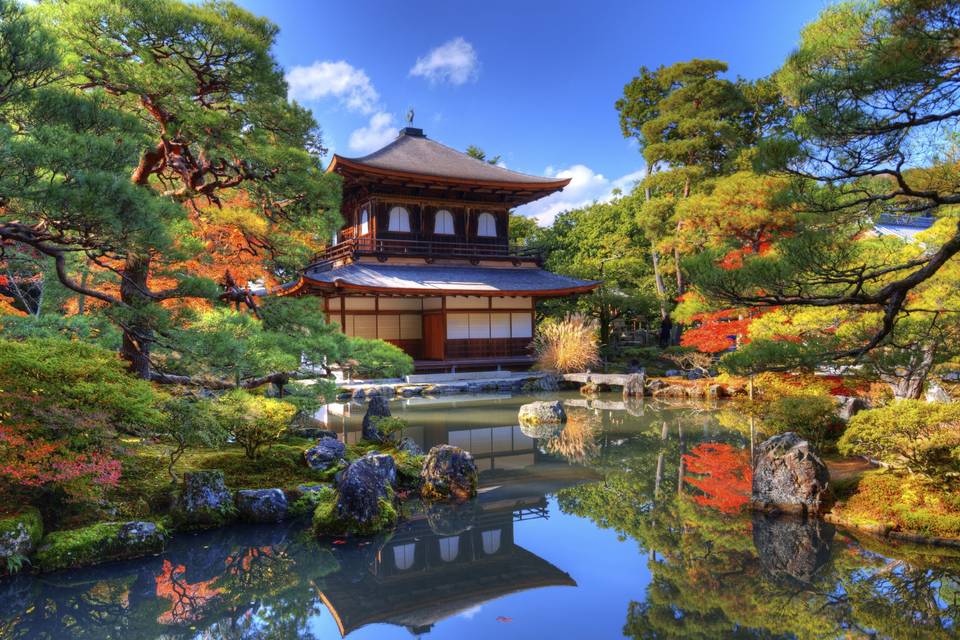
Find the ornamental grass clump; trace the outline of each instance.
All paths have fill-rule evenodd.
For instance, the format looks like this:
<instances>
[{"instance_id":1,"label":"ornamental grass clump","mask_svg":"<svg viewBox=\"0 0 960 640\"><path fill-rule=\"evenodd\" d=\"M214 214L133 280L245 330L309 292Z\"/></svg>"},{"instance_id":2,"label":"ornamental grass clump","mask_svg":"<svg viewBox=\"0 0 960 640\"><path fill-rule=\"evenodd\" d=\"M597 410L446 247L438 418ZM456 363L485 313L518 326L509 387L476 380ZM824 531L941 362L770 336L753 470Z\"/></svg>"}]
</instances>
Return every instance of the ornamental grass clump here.
<instances>
[{"instance_id":1,"label":"ornamental grass clump","mask_svg":"<svg viewBox=\"0 0 960 640\"><path fill-rule=\"evenodd\" d=\"M571 314L560 320L545 320L539 327L533 345L540 368L565 373L585 370L600 363L599 346L597 336L598 323L582 314Z\"/></svg>"}]
</instances>

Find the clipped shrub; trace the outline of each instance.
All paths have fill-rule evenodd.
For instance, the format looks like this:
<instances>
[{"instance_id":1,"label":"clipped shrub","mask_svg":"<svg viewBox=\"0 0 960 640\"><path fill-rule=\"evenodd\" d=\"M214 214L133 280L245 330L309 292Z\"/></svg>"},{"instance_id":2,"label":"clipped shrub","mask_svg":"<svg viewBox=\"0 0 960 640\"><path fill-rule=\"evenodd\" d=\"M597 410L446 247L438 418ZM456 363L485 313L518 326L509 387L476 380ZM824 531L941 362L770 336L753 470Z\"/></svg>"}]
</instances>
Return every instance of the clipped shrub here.
<instances>
[{"instance_id":1,"label":"clipped shrub","mask_svg":"<svg viewBox=\"0 0 960 640\"><path fill-rule=\"evenodd\" d=\"M540 368L565 373L585 370L600 363L599 346L597 335L598 326L596 321L581 314L571 314L561 320L547 319L539 325L533 346Z\"/></svg>"},{"instance_id":2,"label":"clipped shrub","mask_svg":"<svg viewBox=\"0 0 960 640\"><path fill-rule=\"evenodd\" d=\"M898 400L884 407L862 411L852 418L838 443L839 451L846 455L863 455L894 467L955 483L960 479L960 403L929 403L918 400Z\"/></svg>"},{"instance_id":3,"label":"clipped shrub","mask_svg":"<svg viewBox=\"0 0 960 640\"><path fill-rule=\"evenodd\" d=\"M838 422L835 403L829 396L815 395L803 395L782 397L772 401L767 408L764 420L771 429L779 433L790 431L795 432L818 448L822 447L830 431Z\"/></svg>"},{"instance_id":4,"label":"clipped shrub","mask_svg":"<svg viewBox=\"0 0 960 640\"><path fill-rule=\"evenodd\" d=\"M400 348L384 340L350 337L348 344L349 355L352 360L351 367L353 374L360 378L386 378L400 377L413 373L413 359Z\"/></svg>"},{"instance_id":5,"label":"clipped shrub","mask_svg":"<svg viewBox=\"0 0 960 640\"><path fill-rule=\"evenodd\" d=\"M254 459L258 457L262 447L275 443L282 437L296 412L296 407L290 403L266 397L253 395L244 391L236 390L228 393L219 399L215 405L215 412L222 426L236 443L242 447L247 458Z\"/></svg>"}]
</instances>

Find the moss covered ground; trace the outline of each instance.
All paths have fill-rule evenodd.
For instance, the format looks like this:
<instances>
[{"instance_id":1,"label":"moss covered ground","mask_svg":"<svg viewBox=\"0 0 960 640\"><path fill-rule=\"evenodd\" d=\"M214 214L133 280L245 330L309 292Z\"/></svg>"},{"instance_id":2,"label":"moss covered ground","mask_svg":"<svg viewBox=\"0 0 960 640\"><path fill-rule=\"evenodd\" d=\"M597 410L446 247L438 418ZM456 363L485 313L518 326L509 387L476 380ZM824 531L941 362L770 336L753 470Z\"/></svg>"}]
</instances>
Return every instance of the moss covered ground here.
<instances>
[{"instance_id":1,"label":"moss covered ground","mask_svg":"<svg viewBox=\"0 0 960 640\"><path fill-rule=\"evenodd\" d=\"M866 472L858 477L844 478L830 485L838 501L831 510L833 514L853 526L870 527L884 527L897 531L916 533L926 536L960 538L960 493L946 485L929 481L921 476L878 469Z\"/></svg>"}]
</instances>

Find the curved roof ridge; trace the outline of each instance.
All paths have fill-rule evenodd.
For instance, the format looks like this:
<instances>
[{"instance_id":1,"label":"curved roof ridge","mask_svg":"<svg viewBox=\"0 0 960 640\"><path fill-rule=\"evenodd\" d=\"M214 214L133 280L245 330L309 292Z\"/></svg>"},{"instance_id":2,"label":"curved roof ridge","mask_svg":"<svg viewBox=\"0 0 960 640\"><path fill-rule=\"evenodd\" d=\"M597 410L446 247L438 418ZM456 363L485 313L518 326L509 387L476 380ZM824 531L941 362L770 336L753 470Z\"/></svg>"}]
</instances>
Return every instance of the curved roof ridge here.
<instances>
[{"instance_id":1,"label":"curved roof ridge","mask_svg":"<svg viewBox=\"0 0 960 640\"><path fill-rule=\"evenodd\" d=\"M397 138L383 147L364 156L350 157L334 154L330 167L336 166L338 160L355 165L359 165L383 171L393 171L452 179L476 180L505 183L554 185L565 186L569 179L538 176L513 170L478 159L426 136L401 133Z\"/></svg>"}]
</instances>

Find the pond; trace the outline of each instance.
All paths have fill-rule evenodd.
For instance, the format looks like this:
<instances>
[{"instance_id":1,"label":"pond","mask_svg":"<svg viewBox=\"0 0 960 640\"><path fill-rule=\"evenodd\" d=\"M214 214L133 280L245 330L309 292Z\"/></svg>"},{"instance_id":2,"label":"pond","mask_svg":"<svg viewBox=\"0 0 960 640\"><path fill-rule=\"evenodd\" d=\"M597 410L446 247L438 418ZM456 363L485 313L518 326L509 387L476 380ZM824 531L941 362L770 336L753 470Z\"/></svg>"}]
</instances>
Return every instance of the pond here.
<instances>
[{"instance_id":1,"label":"pond","mask_svg":"<svg viewBox=\"0 0 960 640\"><path fill-rule=\"evenodd\" d=\"M517 409L530 398L496 395L394 401L391 409L411 424L408 434L425 448L448 441L472 451L481 469L481 494L475 502L457 508L425 507L414 500L403 505L405 520L392 535L360 543L337 539L312 540L305 523L232 528L177 537L159 557L37 577L23 576L0 582L0 638L411 638L787 638L956 638L960 632L960 553L918 546L891 546L821 523L746 515L742 511L749 489L750 431L746 420L727 407L624 403L614 396L590 400L563 394L570 420L562 433L531 436L515 424ZM329 405L321 415L348 443L359 437L361 405Z\"/></svg>"}]
</instances>

